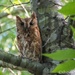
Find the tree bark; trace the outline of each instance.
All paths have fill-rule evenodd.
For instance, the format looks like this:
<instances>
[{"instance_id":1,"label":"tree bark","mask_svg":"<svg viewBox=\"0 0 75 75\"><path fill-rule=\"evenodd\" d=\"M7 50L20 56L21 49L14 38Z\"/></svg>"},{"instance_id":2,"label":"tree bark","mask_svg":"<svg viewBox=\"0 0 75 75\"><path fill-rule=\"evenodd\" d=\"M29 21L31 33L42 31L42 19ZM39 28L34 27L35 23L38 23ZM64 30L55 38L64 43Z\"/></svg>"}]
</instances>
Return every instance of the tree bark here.
<instances>
[{"instance_id":1,"label":"tree bark","mask_svg":"<svg viewBox=\"0 0 75 75\"><path fill-rule=\"evenodd\" d=\"M0 50L0 60L4 62L5 63L0 62L0 66L6 67L6 63L7 63L7 67L10 68L12 67L14 69L25 70L26 70L32 73L33 74L38 75L42 75L43 72L45 75L46 71L45 73L44 70L48 70L47 73L49 73L49 71L47 67L45 65L38 62L33 61L29 59L18 57L20 56L16 56L9 53L3 52L5 51ZM8 65L11 64L10 66ZM1 65L1 63L2 63L2 64ZM14 66L12 66L12 65L13 65Z\"/></svg>"},{"instance_id":2,"label":"tree bark","mask_svg":"<svg viewBox=\"0 0 75 75\"><path fill-rule=\"evenodd\" d=\"M60 14L57 10L61 5L62 7L62 4L60 0L31 0L32 7L33 11L35 11L37 15L39 27L40 27L42 38L43 42L43 46L42 46L44 54L45 53L51 53L57 51L55 50L60 50L68 48L72 48L73 41L72 37L72 33L70 27L70 26L65 20L62 14ZM57 63L59 63L59 62L49 59L45 57L43 60L46 65L48 65L47 67L49 68L50 72L53 70ZM62 74L51 74L51 73L48 75L60 75ZM68 74L68 73L66 74L66 73L62 75L69 75ZM43 73L42 75L44 75ZM49 74L45 74L47 75Z\"/></svg>"}]
</instances>

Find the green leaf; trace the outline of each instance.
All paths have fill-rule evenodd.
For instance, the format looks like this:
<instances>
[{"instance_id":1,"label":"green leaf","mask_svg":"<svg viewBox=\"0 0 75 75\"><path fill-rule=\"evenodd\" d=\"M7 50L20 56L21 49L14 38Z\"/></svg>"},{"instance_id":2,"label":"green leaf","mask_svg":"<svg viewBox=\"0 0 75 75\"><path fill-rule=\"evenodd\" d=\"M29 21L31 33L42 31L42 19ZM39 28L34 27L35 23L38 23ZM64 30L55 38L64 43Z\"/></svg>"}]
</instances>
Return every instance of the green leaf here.
<instances>
[{"instance_id":1,"label":"green leaf","mask_svg":"<svg viewBox=\"0 0 75 75\"><path fill-rule=\"evenodd\" d=\"M59 50L53 53L49 54L50 53L42 54L45 56L51 58L55 60L62 60L71 59L75 58L75 50L71 49L68 49L64 50Z\"/></svg>"},{"instance_id":2,"label":"green leaf","mask_svg":"<svg viewBox=\"0 0 75 75\"><path fill-rule=\"evenodd\" d=\"M0 70L0 75L4 75L3 74Z\"/></svg>"},{"instance_id":3,"label":"green leaf","mask_svg":"<svg viewBox=\"0 0 75 75\"><path fill-rule=\"evenodd\" d=\"M71 2L67 3L64 7L63 5L62 9L58 10L59 12L65 15L75 15L75 2Z\"/></svg>"},{"instance_id":4,"label":"green leaf","mask_svg":"<svg viewBox=\"0 0 75 75\"><path fill-rule=\"evenodd\" d=\"M72 30L74 39L75 39L75 28L72 26L70 26Z\"/></svg>"},{"instance_id":5,"label":"green leaf","mask_svg":"<svg viewBox=\"0 0 75 75\"><path fill-rule=\"evenodd\" d=\"M27 71L22 71L21 75L33 75Z\"/></svg>"},{"instance_id":6,"label":"green leaf","mask_svg":"<svg viewBox=\"0 0 75 75\"><path fill-rule=\"evenodd\" d=\"M52 72L53 73L65 73L70 71L74 69L75 69L75 60L69 60L63 63L58 65Z\"/></svg>"},{"instance_id":7,"label":"green leaf","mask_svg":"<svg viewBox=\"0 0 75 75\"><path fill-rule=\"evenodd\" d=\"M74 20L75 20L75 18L70 18Z\"/></svg>"}]
</instances>

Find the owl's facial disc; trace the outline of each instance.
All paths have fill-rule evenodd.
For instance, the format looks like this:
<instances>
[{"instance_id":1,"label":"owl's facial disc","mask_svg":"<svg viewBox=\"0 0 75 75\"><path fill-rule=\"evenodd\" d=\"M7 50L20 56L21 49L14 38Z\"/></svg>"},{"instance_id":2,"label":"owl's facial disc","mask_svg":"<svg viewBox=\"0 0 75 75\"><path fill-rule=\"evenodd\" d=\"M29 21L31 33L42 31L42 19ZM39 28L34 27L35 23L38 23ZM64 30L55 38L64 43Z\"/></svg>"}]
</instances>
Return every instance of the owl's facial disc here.
<instances>
[{"instance_id":1,"label":"owl's facial disc","mask_svg":"<svg viewBox=\"0 0 75 75\"><path fill-rule=\"evenodd\" d=\"M30 26L34 25L33 20L30 21Z\"/></svg>"},{"instance_id":2,"label":"owl's facial disc","mask_svg":"<svg viewBox=\"0 0 75 75\"><path fill-rule=\"evenodd\" d=\"M24 26L24 22L21 22L21 25Z\"/></svg>"}]
</instances>

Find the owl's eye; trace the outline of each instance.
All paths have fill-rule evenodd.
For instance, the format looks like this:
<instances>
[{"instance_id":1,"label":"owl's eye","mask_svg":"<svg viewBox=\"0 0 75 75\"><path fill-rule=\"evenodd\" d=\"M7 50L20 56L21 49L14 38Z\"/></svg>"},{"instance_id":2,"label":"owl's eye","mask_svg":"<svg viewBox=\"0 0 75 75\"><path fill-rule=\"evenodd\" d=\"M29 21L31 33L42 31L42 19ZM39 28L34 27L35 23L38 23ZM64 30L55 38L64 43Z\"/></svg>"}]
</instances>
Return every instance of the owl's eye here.
<instances>
[{"instance_id":1,"label":"owl's eye","mask_svg":"<svg viewBox=\"0 0 75 75\"><path fill-rule=\"evenodd\" d=\"M21 25L24 26L24 22L21 22Z\"/></svg>"},{"instance_id":2,"label":"owl's eye","mask_svg":"<svg viewBox=\"0 0 75 75\"><path fill-rule=\"evenodd\" d=\"M30 24L31 25L35 24L31 21Z\"/></svg>"}]
</instances>

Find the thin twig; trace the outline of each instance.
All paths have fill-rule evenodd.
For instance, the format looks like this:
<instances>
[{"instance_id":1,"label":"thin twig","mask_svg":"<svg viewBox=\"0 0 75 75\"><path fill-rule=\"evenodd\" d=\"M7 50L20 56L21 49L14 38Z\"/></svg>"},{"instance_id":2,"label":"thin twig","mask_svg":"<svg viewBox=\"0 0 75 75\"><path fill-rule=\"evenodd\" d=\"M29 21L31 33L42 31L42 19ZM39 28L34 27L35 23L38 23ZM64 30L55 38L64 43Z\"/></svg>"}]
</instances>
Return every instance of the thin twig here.
<instances>
[{"instance_id":1,"label":"thin twig","mask_svg":"<svg viewBox=\"0 0 75 75\"><path fill-rule=\"evenodd\" d=\"M8 68L8 69L13 75L17 75L12 69Z\"/></svg>"},{"instance_id":2,"label":"thin twig","mask_svg":"<svg viewBox=\"0 0 75 75\"><path fill-rule=\"evenodd\" d=\"M14 6L17 6L22 4L27 4L31 2L26 2L27 3L15 4L15 5L10 5L6 7L5 5L6 8L3 11L5 11L7 9ZM1 5L0 6L1 6ZM3 6L4 6L4 5Z\"/></svg>"},{"instance_id":3,"label":"thin twig","mask_svg":"<svg viewBox=\"0 0 75 75\"><path fill-rule=\"evenodd\" d=\"M61 5L52 1L48 1L51 2L54 4L62 7L64 5Z\"/></svg>"},{"instance_id":4,"label":"thin twig","mask_svg":"<svg viewBox=\"0 0 75 75\"><path fill-rule=\"evenodd\" d=\"M50 39L50 36L45 43L42 47L44 47L49 43Z\"/></svg>"},{"instance_id":5,"label":"thin twig","mask_svg":"<svg viewBox=\"0 0 75 75\"><path fill-rule=\"evenodd\" d=\"M21 5L25 12L27 17L30 17L27 10L26 9L20 1L20 0L17 1L21 4Z\"/></svg>"},{"instance_id":6,"label":"thin twig","mask_svg":"<svg viewBox=\"0 0 75 75\"><path fill-rule=\"evenodd\" d=\"M6 5L0 4L0 8L1 6L4 7L8 7Z\"/></svg>"},{"instance_id":7,"label":"thin twig","mask_svg":"<svg viewBox=\"0 0 75 75\"><path fill-rule=\"evenodd\" d=\"M10 30L15 28L15 26L13 27L8 29L0 32L0 34L1 34Z\"/></svg>"},{"instance_id":8,"label":"thin twig","mask_svg":"<svg viewBox=\"0 0 75 75\"><path fill-rule=\"evenodd\" d=\"M10 0L10 1L13 5L14 7L14 3Z\"/></svg>"}]
</instances>

